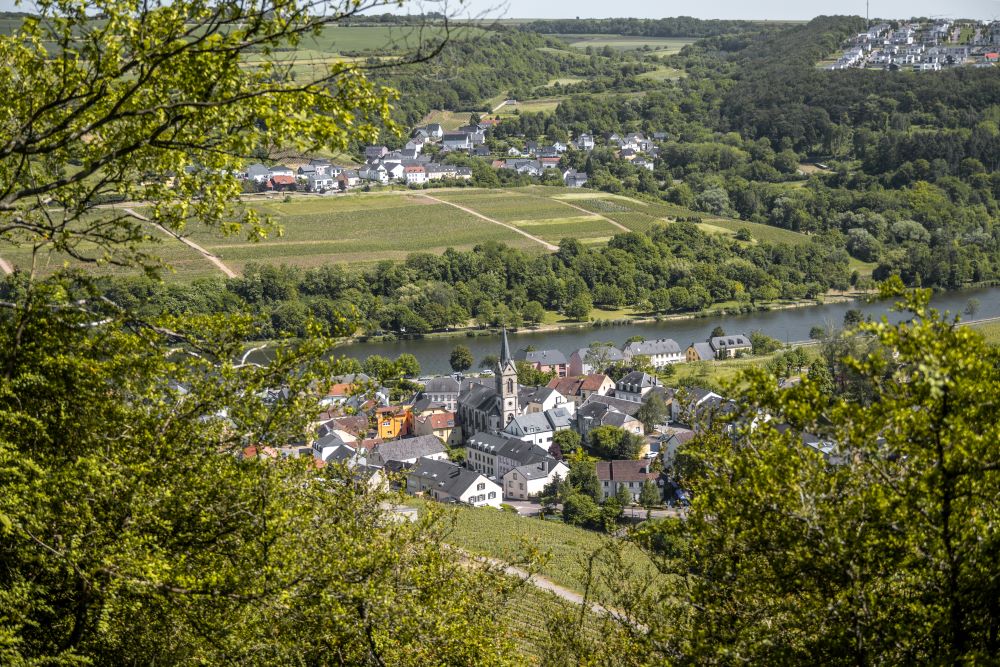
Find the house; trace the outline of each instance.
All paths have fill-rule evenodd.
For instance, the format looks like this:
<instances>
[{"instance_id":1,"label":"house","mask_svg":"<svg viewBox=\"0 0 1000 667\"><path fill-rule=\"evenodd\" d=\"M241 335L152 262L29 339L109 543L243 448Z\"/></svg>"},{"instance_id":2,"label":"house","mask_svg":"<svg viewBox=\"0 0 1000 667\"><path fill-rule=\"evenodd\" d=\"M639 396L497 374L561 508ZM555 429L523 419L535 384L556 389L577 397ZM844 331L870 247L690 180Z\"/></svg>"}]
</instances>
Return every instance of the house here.
<instances>
[{"instance_id":1,"label":"house","mask_svg":"<svg viewBox=\"0 0 1000 667\"><path fill-rule=\"evenodd\" d=\"M389 153L389 149L385 146L367 146L364 152L365 161L368 162L380 159Z\"/></svg>"},{"instance_id":2,"label":"house","mask_svg":"<svg viewBox=\"0 0 1000 667\"><path fill-rule=\"evenodd\" d=\"M504 498L516 500L526 500L538 497L546 486L556 478L566 479L569 472L568 466L559 460L552 465L539 464L520 466L509 471L502 477Z\"/></svg>"},{"instance_id":3,"label":"house","mask_svg":"<svg viewBox=\"0 0 1000 667\"><path fill-rule=\"evenodd\" d=\"M377 163L366 165L366 166L359 171L359 176L362 180L377 182L381 184L387 184L390 179L388 172L384 165Z\"/></svg>"},{"instance_id":4,"label":"house","mask_svg":"<svg viewBox=\"0 0 1000 667\"><path fill-rule=\"evenodd\" d=\"M719 395L707 389L695 387L678 389L671 404L671 420L689 425L696 421L700 407L707 403L712 404L725 400Z\"/></svg>"},{"instance_id":5,"label":"house","mask_svg":"<svg viewBox=\"0 0 1000 667\"><path fill-rule=\"evenodd\" d=\"M376 409L376 422L378 437L387 440L403 437L412 433L413 421L412 406L389 406Z\"/></svg>"},{"instance_id":6,"label":"house","mask_svg":"<svg viewBox=\"0 0 1000 667\"><path fill-rule=\"evenodd\" d=\"M270 169L266 166L260 163L256 163L248 166L245 172L245 180L251 181L260 185L268 182L271 176Z\"/></svg>"},{"instance_id":7,"label":"house","mask_svg":"<svg viewBox=\"0 0 1000 667\"><path fill-rule=\"evenodd\" d=\"M462 503L478 507L487 506L499 508L502 501L502 491L501 487L481 474L447 461L424 458L420 458L406 476L406 491L413 495L424 493L429 497L440 502L451 502Z\"/></svg>"},{"instance_id":8,"label":"house","mask_svg":"<svg viewBox=\"0 0 1000 667\"><path fill-rule=\"evenodd\" d=\"M427 177L425 169L423 166L413 165L404 168L404 174L405 180L408 185L422 184L427 181Z\"/></svg>"},{"instance_id":9,"label":"house","mask_svg":"<svg viewBox=\"0 0 1000 667\"><path fill-rule=\"evenodd\" d=\"M613 363L625 360L625 356L618 348L608 345L597 345L576 350L569 356L568 373L573 376L587 375L592 373L604 371Z\"/></svg>"},{"instance_id":10,"label":"house","mask_svg":"<svg viewBox=\"0 0 1000 667\"><path fill-rule=\"evenodd\" d=\"M477 145L473 150L473 155L477 157L489 157L491 154L491 150L488 146L484 145Z\"/></svg>"},{"instance_id":11,"label":"house","mask_svg":"<svg viewBox=\"0 0 1000 667\"><path fill-rule=\"evenodd\" d=\"M501 479L506 473L515 468L526 465L536 465L547 462L554 466L555 459L548 453L548 447L500 434L477 433L466 441L466 466L483 474L492 479Z\"/></svg>"},{"instance_id":12,"label":"house","mask_svg":"<svg viewBox=\"0 0 1000 667\"><path fill-rule=\"evenodd\" d=\"M458 401L458 416L466 436L479 431L498 432L516 415L520 413L519 402L520 388L517 379L517 368L510 353L506 330L502 334L500 354L495 372L493 385L485 384L471 384L461 392Z\"/></svg>"},{"instance_id":13,"label":"house","mask_svg":"<svg viewBox=\"0 0 1000 667\"><path fill-rule=\"evenodd\" d=\"M692 439L696 433L692 430L678 427L670 427L660 434L658 441L651 453L661 455L661 459L664 466L669 466L673 464L678 448Z\"/></svg>"},{"instance_id":14,"label":"house","mask_svg":"<svg viewBox=\"0 0 1000 667\"><path fill-rule=\"evenodd\" d=\"M459 395L461 390L461 386L458 380L450 376L443 376L433 378L427 381L421 396L429 398L432 402L442 404L447 410L454 411L456 408Z\"/></svg>"},{"instance_id":15,"label":"house","mask_svg":"<svg viewBox=\"0 0 1000 667\"><path fill-rule=\"evenodd\" d=\"M336 178L336 183L339 189L343 191L356 186L360 183L361 178L358 172L354 170L343 170Z\"/></svg>"},{"instance_id":16,"label":"house","mask_svg":"<svg viewBox=\"0 0 1000 667\"><path fill-rule=\"evenodd\" d=\"M628 414L609 404L596 401L589 401L578 409L575 418L575 429L584 440L589 436L590 431L601 426L611 426L622 429L637 435L645 435L645 430L641 422L632 414Z\"/></svg>"},{"instance_id":17,"label":"house","mask_svg":"<svg viewBox=\"0 0 1000 667\"><path fill-rule=\"evenodd\" d=\"M272 178L276 176L289 177L295 177L295 172L291 168L284 165L276 165L268 169L269 173Z\"/></svg>"},{"instance_id":18,"label":"house","mask_svg":"<svg viewBox=\"0 0 1000 667\"><path fill-rule=\"evenodd\" d=\"M454 412L442 412L421 415L414 418L413 434L417 436L430 435L436 436L452 448L462 445L461 429L456 427L456 418Z\"/></svg>"},{"instance_id":19,"label":"house","mask_svg":"<svg viewBox=\"0 0 1000 667\"><path fill-rule=\"evenodd\" d=\"M546 386L547 387L522 387L519 393L519 403L523 414L541 413L559 407L564 407L572 413L575 409L575 405L559 392Z\"/></svg>"},{"instance_id":20,"label":"house","mask_svg":"<svg viewBox=\"0 0 1000 667\"><path fill-rule=\"evenodd\" d=\"M633 165L638 168L646 169L647 171L654 172L654 165L653 161L645 158L638 158L633 161Z\"/></svg>"},{"instance_id":21,"label":"house","mask_svg":"<svg viewBox=\"0 0 1000 667\"><path fill-rule=\"evenodd\" d=\"M352 397L372 387L372 381L370 377L362 373L339 376L333 378L325 396L320 399L320 405L326 406L333 405L343 405Z\"/></svg>"},{"instance_id":22,"label":"house","mask_svg":"<svg viewBox=\"0 0 1000 667\"><path fill-rule=\"evenodd\" d=\"M288 175L272 175L268 184L271 189L277 191L295 191L297 188L297 182L295 176L290 174Z\"/></svg>"},{"instance_id":23,"label":"house","mask_svg":"<svg viewBox=\"0 0 1000 667\"><path fill-rule=\"evenodd\" d=\"M325 192L334 189L336 185L335 179L331 176L325 173L314 172L306 175L306 187L309 192Z\"/></svg>"},{"instance_id":24,"label":"house","mask_svg":"<svg viewBox=\"0 0 1000 667\"><path fill-rule=\"evenodd\" d=\"M541 176L543 168L540 162L536 160L526 159L513 159L505 162L502 168L508 169L531 176Z\"/></svg>"},{"instance_id":25,"label":"house","mask_svg":"<svg viewBox=\"0 0 1000 667\"><path fill-rule=\"evenodd\" d=\"M659 380L641 371L634 371L622 377L616 384L614 396L625 401L638 403L642 403L645 396L655 387L660 386Z\"/></svg>"},{"instance_id":26,"label":"house","mask_svg":"<svg viewBox=\"0 0 1000 667\"><path fill-rule=\"evenodd\" d=\"M429 136L434 139L440 139L443 137L444 133L443 127L440 124L434 123L426 125L426 130Z\"/></svg>"},{"instance_id":27,"label":"house","mask_svg":"<svg viewBox=\"0 0 1000 667\"><path fill-rule=\"evenodd\" d=\"M558 407L539 413L529 413L516 416L507 424L501 433L510 437L544 447L546 452L551 445L555 433L562 430L569 430L573 422L573 413L563 407Z\"/></svg>"},{"instance_id":28,"label":"house","mask_svg":"<svg viewBox=\"0 0 1000 667\"><path fill-rule=\"evenodd\" d=\"M623 348L623 355L628 362L640 356L647 357L654 368L662 368L668 365L685 361L685 354L674 339L657 339L649 341L630 342Z\"/></svg>"},{"instance_id":29,"label":"house","mask_svg":"<svg viewBox=\"0 0 1000 667\"><path fill-rule=\"evenodd\" d=\"M739 352L752 352L752 344L747 336L741 335L733 335L731 336L721 336L709 338L709 341L716 358L735 358Z\"/></svg>"},{"instance_id":30,"label":"house","mask_svg":"<svg viewBox=\"0 0 1000 667\"><path fill-rule=\"evenodd\" d=\"M588 181L588 175L571 168L563 172L563 181L566 187L575 188L580 188L585 186Z\"/></svg>"},{"instance_id":31,"label":"house","mask_svg":"<svg viewBox=\"0 0 1000 667\"><path fill-rule=\"evenodd\" d=\"M546 373L553 372L558 377L566 377L568 368L568 364L564 355L559 350L534 350L520 349L515 355L515 360L527 363L534 367L537 370Z\"/></svg>"},{"instance_id":32,"label":"house","mask_svg":"<svg viewBox=\"0 0 1000 667\"><path fill-rule=\"evenodd\" d=\"M446 178L454 178L457 172L456 167L452 165L446 165L434 163L431 163L424 166L427 181L428 180L438 180Z\"/></svg>"},{"instance_id":33,"label":"house","mask_svg":"<svg viewBox=\"0 0 1000 667\"><path fill-rule=\"evenodd\" d=\"M651 469L651 461L645 460L618 460L614 461L599 461L596 465L597 477L601 489L602 499L613 497L617 494L619 488L624 488L628 491L634 502L638 502L641 491L645 482L650 481L657 485L661 492L661 498L663 482L660 474Z\"/></svg>"},{"instance_id":34,"label":"house","mask_svg":"<svg viewBox=\"0 0 1000 667\"><path fill-rule=\"evenodd\" d=\"M401 162L387 162L382 165L385 169L389 180L399 181L403 181L405 177L405 168Z\"/></svg>"},{"instance_id":35,"label":"house","mask_svg":"<svg viewBox=\"0 0 1000 667\"><path fill-rule=\"evenodd\" d=\"M592 151L595 147L595 142L593 136L588 134L582 134L577 137L575 143L577 149L585 151Z\"/></svg>"},{"instance_id":36,"label":"house","mask_svg":"<svg viewBox=\"0 0 1000 667\"><path fill-rule=\"evenodd\" d=\"M443 135L443 146L445 150L453 151L457 150L464 151L468 151L473 148L473 144L469 134L465 133L447 133Z\"/></svg>"},{"instance_id":37,"label":"house","mask_svg":"<svg viewBox=\"0 0 1000 667\"><path fill-rule=\"evenodd\" d=\"M336 451L342 447L348 446L348 444L343 436L338 431L332 431L316 439L311 446L312 453L314 458L325 461Z\"/></svg>"},{"instance_id":38,"label":"house","mask_svg":"<svg viewBox=\"0 0 1000 667\"><path fill-rule=\"evenodd\" d=\"M334 171L337 169L327 158L316 158L310 160L307 166L312 168L315 173L321 175L336 176L338 172Z\"/></svg>"},{"instance_id":39,"label":"house","mask_svg":"<svg viewBox=\"0 0 1000 667\"><path fill-rule=\"evenodd\" d=\"M456 167L456 173L455 178L466 181L471 180L473 176L471 167Z\"/></svg>"},{"instance_id":40,"label":"house","mask_svg":"<svg viewBox=\"0 0 1000 667\"><path fill-rule=\"evenodd\" d=\"M544 156L539 158L538 162L539 161L543 169L555 169L559 167L560 158L556 156Z\"/></svg>"},{"instance_id":41,"label":"house","mask_svg":"<svg viewBox=\"0 0 1000 667\"><path fill-rule=\"evenodd\" d=\"M414 463L422 457L443 460L447 459L447 449L440 439L433 435L410 437L377 444L370 450L368 460L369 464L385 466L387 462L392 461L403 463Z\"/></svg>"},{"instance_id":42,"label":"house","mask_svg":"<svg viewBox=\"0 0 1000 667\"><path fill-rule=\"evenodd\" d=\"M404 152L409 151L413 151L414 158L422 152L424 145L424 141L421 139L414 138L407 142L404 148Z\"/></svg>"},{"instance_id":43,"label":"house","mask_svg":"<svg viewBox=\"0 0 1000 667\"><path fill-rule=\"evenodd\" d=\"M580 405L592 395L606 395L614 390L615 384L611 378L603 374L592 374L583 376L560 378L553 378L546 387L556 391L576 405Z\"/></svg>"},{"instance_id":44,"label":"house","mask_svg":"<svg viewBox=\"0 0 1000 667\"><path fill-rule=\"evenodd\" d=\"M687 362L706 361L715 359L715 352L712 348L711 344L707 342L702 342L698 343L692 343L687 349L685 353L685 359Z\"/></svg>"}]
</instances>

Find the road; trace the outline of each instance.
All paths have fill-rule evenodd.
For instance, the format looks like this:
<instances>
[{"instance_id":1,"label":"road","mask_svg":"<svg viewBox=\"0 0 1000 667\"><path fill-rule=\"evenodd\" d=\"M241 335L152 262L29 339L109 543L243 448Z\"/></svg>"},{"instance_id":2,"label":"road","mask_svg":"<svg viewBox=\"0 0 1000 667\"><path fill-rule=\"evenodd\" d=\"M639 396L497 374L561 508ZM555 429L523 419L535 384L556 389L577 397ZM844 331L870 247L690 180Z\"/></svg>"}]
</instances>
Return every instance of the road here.
<instances>
[{"instance_id":1,"label":"road","mask_svg":"<svg viewBox=\"0 0 1000 667\"><path fill-rule=\"evenodd\" d=\"M504 227L521 235L543 246L552 253L559 250L558 246L549 243L514 226L486 216L470 208L425 194L421 194L420 196L438 203L449 205L488 222Z\"/></svg>"},{"instance_id":2,"label":"road","mask_svg":"<svg viewBox=\"0 0 1000 667\"><path fill-rule=\"evenodd\" d=\"M123 210L129 215L141 221L149 223L163 233L180 241L202 255L212 263L229 278L237 278L238 274L222 262L220 258L189 239L173 232L138 213L134 209L126 208Z\"/></svg>"},{"instance_id":3,"label":"road","mask_svg":"<svg viewBox=\"0 0 1000 667\"><path fill-rule=\"evenodd\" d=\"M515 508L520 516L529 517L538 515L541 511L541 504L535 501L513 500L507 500L503 501L507 504ZM663 508L650 510L650 517L655 519L670 518L683 518L683 511L672 508ZM627 518L634 518L638 520L644 519L646 515L646 510L640 507L631 507L624 510L624 516ZM561 511L561 507L557 506L557 511Z\"/></svg>"}]
</instances>

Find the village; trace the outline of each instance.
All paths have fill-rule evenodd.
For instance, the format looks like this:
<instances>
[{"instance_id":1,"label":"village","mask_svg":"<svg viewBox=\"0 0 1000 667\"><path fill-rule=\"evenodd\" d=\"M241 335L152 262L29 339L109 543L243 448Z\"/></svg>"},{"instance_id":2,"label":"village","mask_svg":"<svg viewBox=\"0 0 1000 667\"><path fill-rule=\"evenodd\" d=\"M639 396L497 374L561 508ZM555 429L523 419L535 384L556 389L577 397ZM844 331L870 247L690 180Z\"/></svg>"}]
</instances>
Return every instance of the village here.
<instances>
[{"instance_id":1,"label":"village","mask_svg":"<svg viewBox=\"0 0 1000 667\"><path fill-rule=\"evenodd\" d=\"M519 349L512 354L505 331L495 366L475 376L451 375L422 378L422 389L400 400L390 401L391 392L362 373L335 378L319 400L324 410L314 423L314 439L281 447L247 447L240 456L261 458L310 457L316 466L343 465L361 482L384 488L392 487L440 502L492 508L515 505L522 514L542 512L541 497L548 486L568 479L571 460L592 458L602 499L653 508L684 508L688 497L671 473L677 449L719 418L738 412L736 404L718 393L695 386L673 388L664 385L655 373L677 363L731 359L753 353L753 345L746 335L721 335L683 348L670 338L629 342L621 349L603 343L573 351L568 357L558 350ZM519 381L518 365L552 376L545 386L528 386ZM817 437L806 436L802 441L828 458L835 457L835 447ZM628 371L616 381L603 371L614 364L652 369ZM597 441L619 443L620 449L609 451ZM574 443L578 450L572 455L559 444Z\"/></svg>"},{"instance_id":2,"label":"village","mask_svg":"<svg viewBox=\"0 0 1000 667\"><path fill-rule=\"evenodd\" d=\"M861 68L891 70L908 69L919 72L932 71L961 66L991 67L1000 62L1000 21L975 23L958 23L948 20L907 22L894 27L887 23L879 23L853 38L837 60L825 68L831 70Z\"/></svg>"},{"instance_id":3,"label":"village","mask_svg":"<svg viewBox=\"0 0 1000 667\"><path fill-rule=\"evenodd\" d=\"M322 157L288 160L288 164L266 165L262 163L251 164L238 177L245 182L247 192L304 192L322 194L344 192L359 187L403 185L413 188L425 188L434 185L464 185L474 180L472 167L447 164L448 156L459 155L488 160L493 170L506 170L540 179L553 169L565 187L582 188L588 183L589 175L571 167L564 168L563 156L570 150L589 152L602 145L615 151L616 156L638 168L653 172L660 151L655 142L668 140L667 133L655 132L650 138L639 132L622 134L610 133L600 138L583 132L567 144L557 141L547 144L526 140L523 149L510 146L499 156L489 144L490 130L502 121L498 118L486 118L449 132L435 123L415 128L403 148L394 150L382 144L364 147L364 165L359 167L337 165ZM516 100L507 100L505 104L516 105Z\"/></svg>"}]
</instances>

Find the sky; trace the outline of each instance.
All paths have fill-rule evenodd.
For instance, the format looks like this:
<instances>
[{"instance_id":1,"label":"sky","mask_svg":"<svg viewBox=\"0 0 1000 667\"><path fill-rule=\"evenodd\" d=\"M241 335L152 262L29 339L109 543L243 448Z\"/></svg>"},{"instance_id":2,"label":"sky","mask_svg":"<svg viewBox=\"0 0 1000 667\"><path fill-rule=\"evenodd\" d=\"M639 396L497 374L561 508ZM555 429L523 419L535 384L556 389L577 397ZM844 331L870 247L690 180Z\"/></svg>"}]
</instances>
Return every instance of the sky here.
<instances>
[{"instance_id":1,"label":"sky","mask_svg":"<svg viewBox=\"0 0 1000 667\"><path fill-rule=\"evenodd\" d=\"M696 3L689 0L619 0L612 2L605 0L465 0L466 12L476 15L484 13L493 18L572 18L634 17L659 18L682 15L704 18L803 20L822 14L865 14L865 0L718 0ZM1000 0L871 0L871 16L882 18L907 18L915 16L966 18L989 20L1000 19ZM14 10L14 0L0 0L0 11ZM415 9L420 2L408 2Z\"/></svg>"}]
</instances>

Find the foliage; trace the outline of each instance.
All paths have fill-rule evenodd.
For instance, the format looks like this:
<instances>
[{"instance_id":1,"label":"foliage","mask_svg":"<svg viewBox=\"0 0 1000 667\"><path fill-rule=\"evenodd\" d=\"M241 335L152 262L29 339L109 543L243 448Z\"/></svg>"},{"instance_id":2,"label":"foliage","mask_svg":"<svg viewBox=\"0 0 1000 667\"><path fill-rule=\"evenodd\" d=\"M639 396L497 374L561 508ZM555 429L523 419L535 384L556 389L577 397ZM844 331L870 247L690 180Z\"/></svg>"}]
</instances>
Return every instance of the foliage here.
<instances>
[{"instance_id":1,"label":"foliage","mask_svg":"<svg viewBox=\"0 0 1000 667\"><path fill-rule=\"evenodd\" d=\"M762 355L770 354L782 348L783 344L778 340L765 334L758 330L752 332L748 335L753 350L753 354Z\"/></svg>"},{"instance_id":2,"label":"foliage","mask_svg":"<svg viewBox=\"0 0 1000 667\"><path fill-rule=\"evenodd\" d=\"M596 503L600 502L602 495L599 481L596 474L596 467L594 461L584 455L581 450L576 456L571 456L567 460L570 470L567 481L574 491L588 497Z\"/></svg>"},{"instance_id":3,"label":"foliage","mask_svg":"<svg viewBox=\"0 0 1000 667\"><path fill-rule=\"evenodd\" d=\"M658 486L650 480L646 480L643 484L638 501L641 506L647 509L661 505L663 501L661 492Z\"/></svg>"},{"instance_id":4,"label":"foliage","mask_svg":"<svg viewBox=\"0 0 1000 667\"><path fill-rule=\"evenodd\" d=\"M614 460L637 459L645 442L643 437L615 426L599 426L589 431L589 451L600 458L607 460Z\"/></svg>"},{"instance_id":5,"label":"foliage","mask_svg":"<svg viewBox=\"0 0 1000 667\"><path fill-rule=\"evenodd\" d=\"M517 369L518 380L520 384L528 386L546 386L555 376L555 371L542 371L537 369L534 364L523 361L516 361L515 365Z\"/></svg>"},{"instance_id":6,"label":"foliage","mask_svg":"<svg viewBox=\"0 0 1000 667\"><path fill-rule=\"evenodd\" d=\"M455 372L462 372L472 367L474 359L470 349L464 345L457 345L452 350L449 360L450 365Z\"/></svg>"},{"instance_id":7,"label":"foliage","mask_svg":"<svg viewBox=\"0 0 1000 667\"><path fill-rule=\"evenodd\" d=\"M553 446L557 446L562 457L570 455L576 452L580 449L582 441L580 434L576 431L571 429L567 429L556 432L553 438Z\"/></svg>"},{"instance_id":8,"label":"foliage","mask_svg":"<svg viewBox=\"0 0 1000 667\"><path fill-rule=\"evenodd\" d=\"M636 413L635 417L641 421L647 433L652 432L657 426L666 422L668 417L668 410L665 402L659 391L651 393L643 404Z\"/></svg>"}]
</instances>

